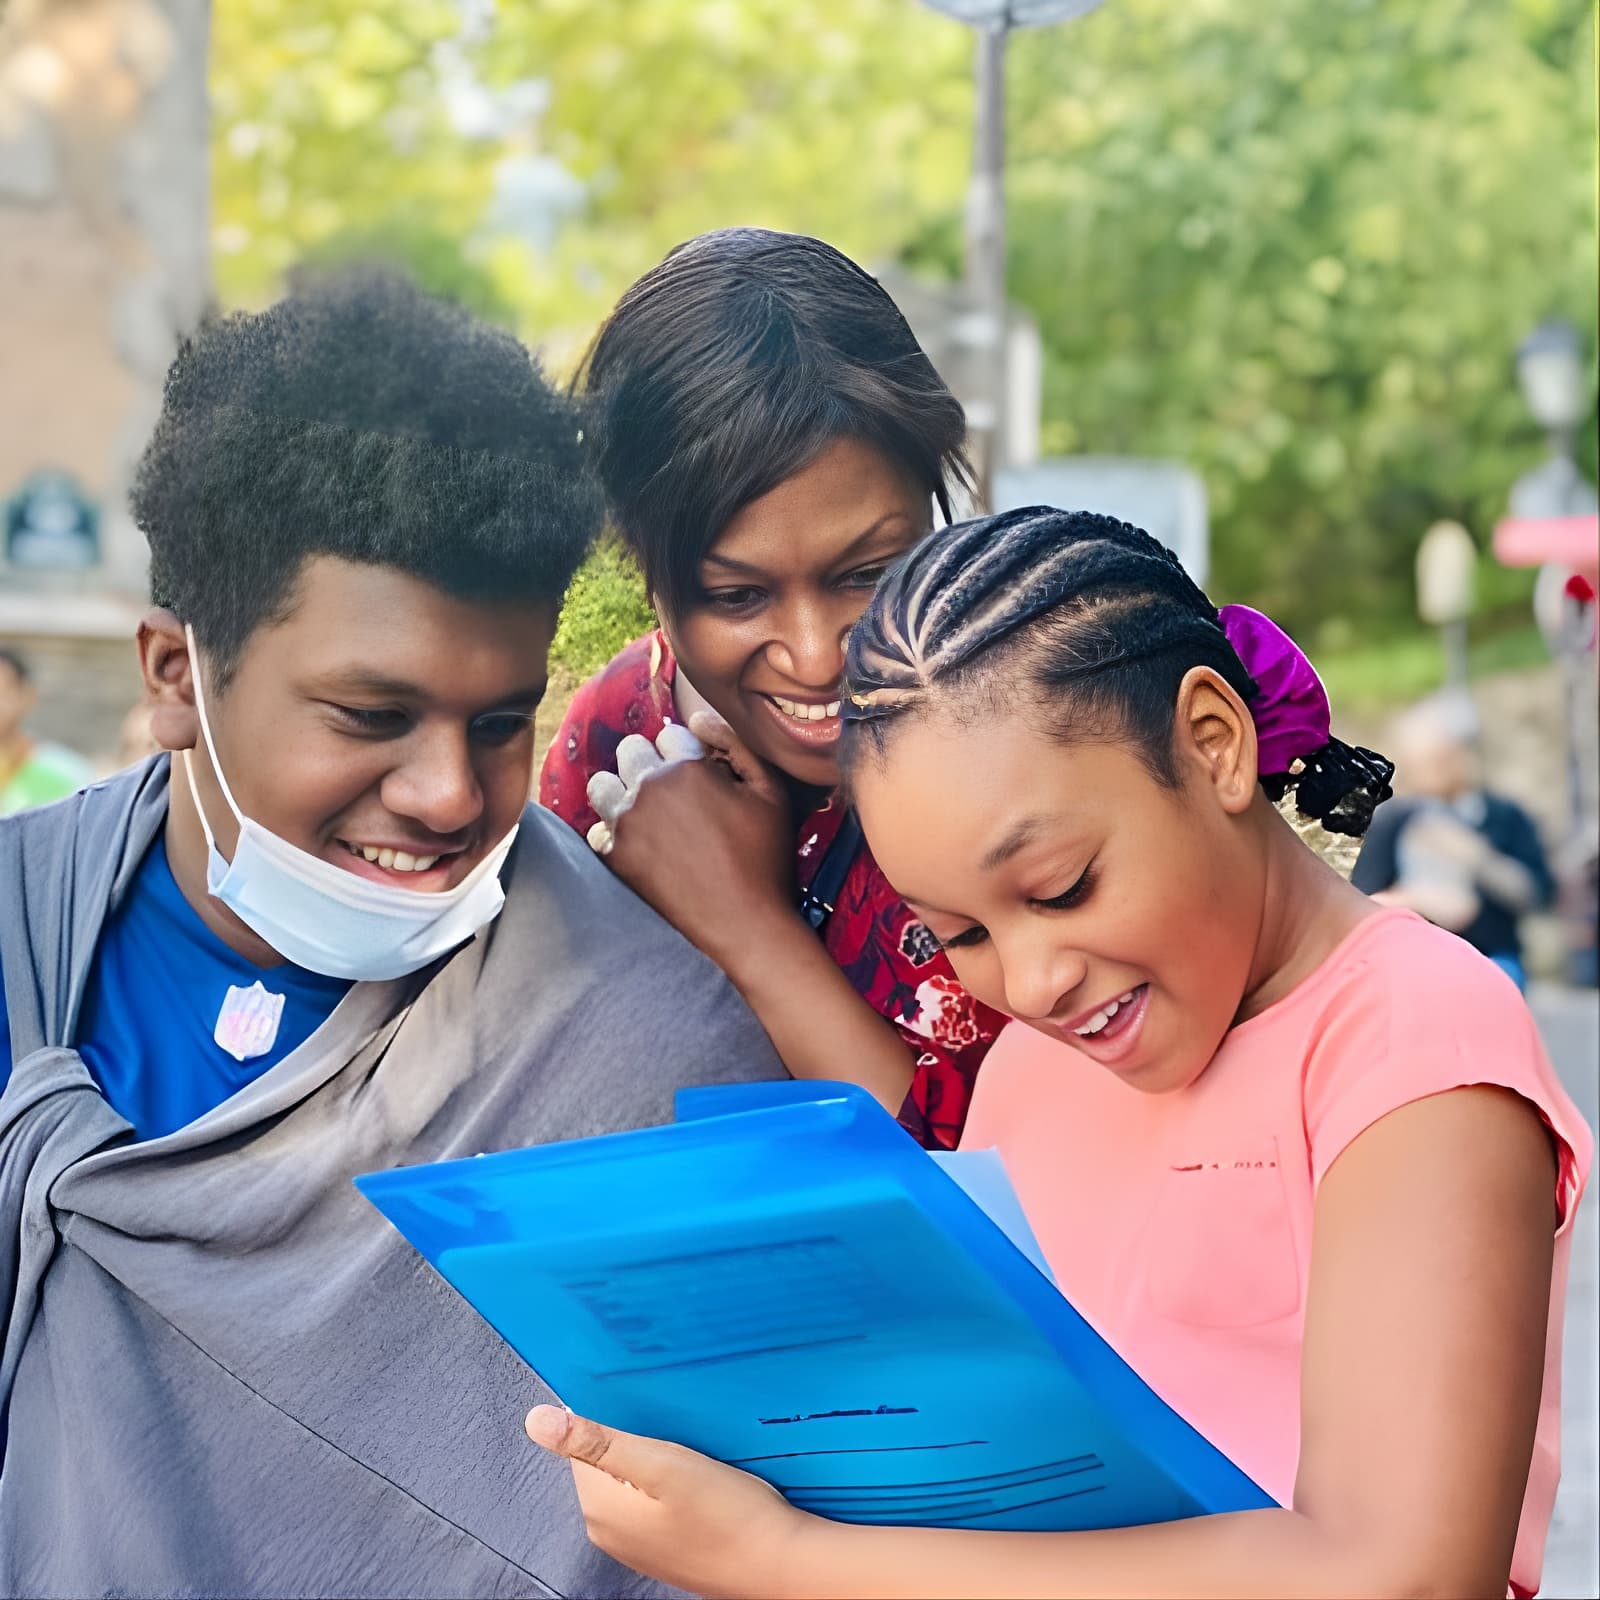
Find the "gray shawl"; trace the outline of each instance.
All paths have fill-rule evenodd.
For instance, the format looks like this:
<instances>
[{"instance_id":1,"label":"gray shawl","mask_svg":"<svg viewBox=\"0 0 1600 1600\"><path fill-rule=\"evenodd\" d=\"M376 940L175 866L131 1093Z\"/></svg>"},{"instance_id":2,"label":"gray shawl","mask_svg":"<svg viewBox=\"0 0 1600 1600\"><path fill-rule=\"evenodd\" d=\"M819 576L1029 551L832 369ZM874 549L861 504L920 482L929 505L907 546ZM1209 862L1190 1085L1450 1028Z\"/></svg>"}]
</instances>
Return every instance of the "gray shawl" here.
<instances>
[{"instance_id":1,"label":"gray shawl","mask_svg":"<svg viewBox=\"0 0 1600 1600\"><path fill-rule=\"evenodd\" d=\"M607 873L564 822L529 807L509 869L506 908L490 928L432 969L394 982L357 984L307 1043L209 1114L173 1134L139 1144L96 1087L71 1043L99 932L165 820L168 762L160 757L62 803L0 823L0 951L16 1066L0 1104L0 1407L9 1399L9 1441L0 1478L0 1593L11 1595L405 1596L654 1595L661 1589L603 1557L586 1542L566 1468L522 1439L523 1411L549 1392L355 1192L353 1174L668 1120L677 1086L782 1075L767 1038L721 974Z\"/></svg>"}]
</instances>

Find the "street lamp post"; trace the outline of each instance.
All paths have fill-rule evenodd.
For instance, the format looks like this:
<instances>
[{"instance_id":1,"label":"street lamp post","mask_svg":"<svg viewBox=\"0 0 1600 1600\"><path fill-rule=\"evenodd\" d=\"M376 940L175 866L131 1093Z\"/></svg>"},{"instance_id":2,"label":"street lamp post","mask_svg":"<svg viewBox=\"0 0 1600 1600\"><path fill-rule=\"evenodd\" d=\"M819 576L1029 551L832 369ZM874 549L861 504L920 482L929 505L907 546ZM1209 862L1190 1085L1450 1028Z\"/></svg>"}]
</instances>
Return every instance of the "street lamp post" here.
<instances>
[{"instance_id":1,"label":"street lamp post","mask_svg":"<svg viewBox=\"0 0 1600 1600\"><path fill-rule=\"evenodd\" d=\"M968 404L968 422L974 441L981 508L991 510L994 473L1003 463L1007 379L1006 234L1004 175L1005 145L1005 57L1008 34L1014 28L1049 25L1094 11L1101 0L923 0L931 8L972 26L977 32L975 62L976 107L973 160L965 214L966 241L965 274L969 310L962 330L977 356L978 392Z\"/></svg>"},{"instance_id":2,"label":"street lamp post","mask_svg":"<svg viewBox=\"0 0 1600 1600\"><path fill-rule=\"evenodd\" d=\"M1444 653L1446 687L1453 696L1467 695L1469 674L1467 625L1474 606L1477 551L1469 532L1458 522L1444 521L1431 525L1418 548L1416 560L1417 609L1423 621L1440 629Z\"/></svg>"},{"instance_id":3,"label":"street lamp post","mask_svg":"<svg viewBox=\"0 0 1600 1600\"><path fill-rule=\"evenodd\" d=\"M1549 319L1524 338L1516 352L1517 375L1530 411L1550 437L1553 454L1570 458L1572 437L1589 410L1584 384L1583 340L1577 329L1563 319Z\"/></svg>"},{"instance_id":4,"label":"street lamp post","mask_svg":"<svg viewBox=\"0 0 1600 1600\"><path fill-rule=\"evenodd\" d=\"M1574 977L1594 983L1596 833L1600 831L1600 745L1596 714L1594 581L1600 570L1596 557L1596 533L1600 531L1600 496L1578 468L1572 442L1591 406L1583 338L1570 323L1550 319L1527 336L1516 350L1517 376L1531 414L1547 435L1550 452L1545 462L1523 475L1511 489L1509 518L1495 533L1500 557L1522 564L1544 561L1535 600L1536 615L1561 672L1567 754L1569 833L1561 858L1567 898L1575 908Z\"/></svg>"},{"instance_id":5,"label":"street lamp post","mask_svg":"<svg viewBox=\"0 0 1600 1600\"><path fill-rule=\"evenodd\" d=\"M1006 365L1006 223L1004 173L1005 150L1005 58L1008 30L1005 22L991 22L978 27L976 42L976 112L973 159L966 211L966 279L975 317L973 335L982 358L984 403L972 424L982 440L979 462L979 496L985 511L993 509L993 476L1000 467L1005 435Z\"/></svg>"}]
</instances>

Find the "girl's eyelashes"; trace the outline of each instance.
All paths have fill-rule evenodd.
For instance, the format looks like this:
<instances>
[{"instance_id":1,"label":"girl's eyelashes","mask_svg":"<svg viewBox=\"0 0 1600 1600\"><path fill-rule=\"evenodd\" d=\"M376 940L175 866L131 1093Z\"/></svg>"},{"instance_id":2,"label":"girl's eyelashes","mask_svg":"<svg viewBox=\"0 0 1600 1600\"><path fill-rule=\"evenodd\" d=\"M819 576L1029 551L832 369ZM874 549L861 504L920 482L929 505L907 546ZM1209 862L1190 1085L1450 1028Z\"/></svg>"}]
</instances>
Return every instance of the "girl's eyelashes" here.
<instances>
[{"instance_id":1,"label":"girl's eyelashes","mask_svg":"<svg viewBox=\"0 0 1600 1600\"><path fill-rule=\"evenodd\" d=\"M1082 903L1094 886L1094 862L1089 865L1072 885L1060 894L1051 897L1033 899L1030 903L1036 908L1046 910L1063 910L1070 909Z\"/></svg>"},{"instance_id":2,"label":"girl's eyelashes","mask_svg":"<svg viewBox=\"0 0 1600 1600\"><path fill-rule=\"evenodd\" d=\"M1093 859L1071 886L1060 894L1051 897L1030 899L1028 903L1034 908L1049 911L1066 910L1081 904L1093 889L1095 882L1095 864ZM975 925L949 936L934 935L935 943L943 950L969 948L983 943L989 936L983 925Z\"/></svg>"}]
</instances>

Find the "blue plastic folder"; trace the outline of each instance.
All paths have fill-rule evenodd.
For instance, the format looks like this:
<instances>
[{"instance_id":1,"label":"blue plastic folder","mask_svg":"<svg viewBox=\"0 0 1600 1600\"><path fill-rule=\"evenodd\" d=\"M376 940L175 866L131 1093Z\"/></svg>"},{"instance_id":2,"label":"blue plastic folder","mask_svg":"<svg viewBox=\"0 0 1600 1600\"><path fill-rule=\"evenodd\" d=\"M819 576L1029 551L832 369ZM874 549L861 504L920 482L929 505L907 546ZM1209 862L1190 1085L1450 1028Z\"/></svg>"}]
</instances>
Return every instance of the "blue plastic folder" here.
<instances>
[{"instance_id":1,"label":"blue plastic folder","mask_svg":"<svg viewBox=\"0 0 1600 1600\"><path fill-rule=\"evenodd\" d=\"M1273 1505L1273 1500L1144 1384L969 1194L859 1088L811 1082L694 1090L679 1094L674 1125L358 1177L364 1194L572 1409L626 1430L675 1440L763 1477L799 1507L843 1521L1046 1531L1121 1526Z\"/></svg>"}]
</instances>

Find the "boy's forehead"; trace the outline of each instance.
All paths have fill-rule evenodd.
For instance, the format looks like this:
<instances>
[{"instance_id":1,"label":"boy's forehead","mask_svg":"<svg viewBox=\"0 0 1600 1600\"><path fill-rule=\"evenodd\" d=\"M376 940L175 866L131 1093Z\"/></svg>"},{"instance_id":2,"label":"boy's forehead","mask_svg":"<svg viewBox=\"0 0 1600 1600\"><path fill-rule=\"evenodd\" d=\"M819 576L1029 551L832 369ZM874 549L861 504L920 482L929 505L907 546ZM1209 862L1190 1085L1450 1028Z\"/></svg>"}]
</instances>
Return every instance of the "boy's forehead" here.
<instances>
[{"instance_id":1,"label":"boy's forehead","mask_svg":"<svg viewBox=\"0 0 1600 1600\"><path fill-rule=\"evenodd\" d=\"M451 685L510 678L516 687L542 685L557 608L534 601L491 601L458 596L413 574L391 567L352 562L336 556L314 556L305 562L284 611L254 632L242 653L241 671L253 661L299 678L324 678L375 693L447 693Z\"/></svg>"},{"instance_id":2,"label":"boy's forehead","mask_svg":"<svg viewBox=\"0 0 1600 1600\"><path fill-rule=\"evenodd\" d=\"M331 622L352 629L402 627L408 635L461 627L526 625L529 619L555 614L559 606L554 600L456 592L443 582L390 565L352 561L340 556L318 554L305 559L285 607L285 621L298 614L320 627Z\"/></svg>"}]
</instances>

